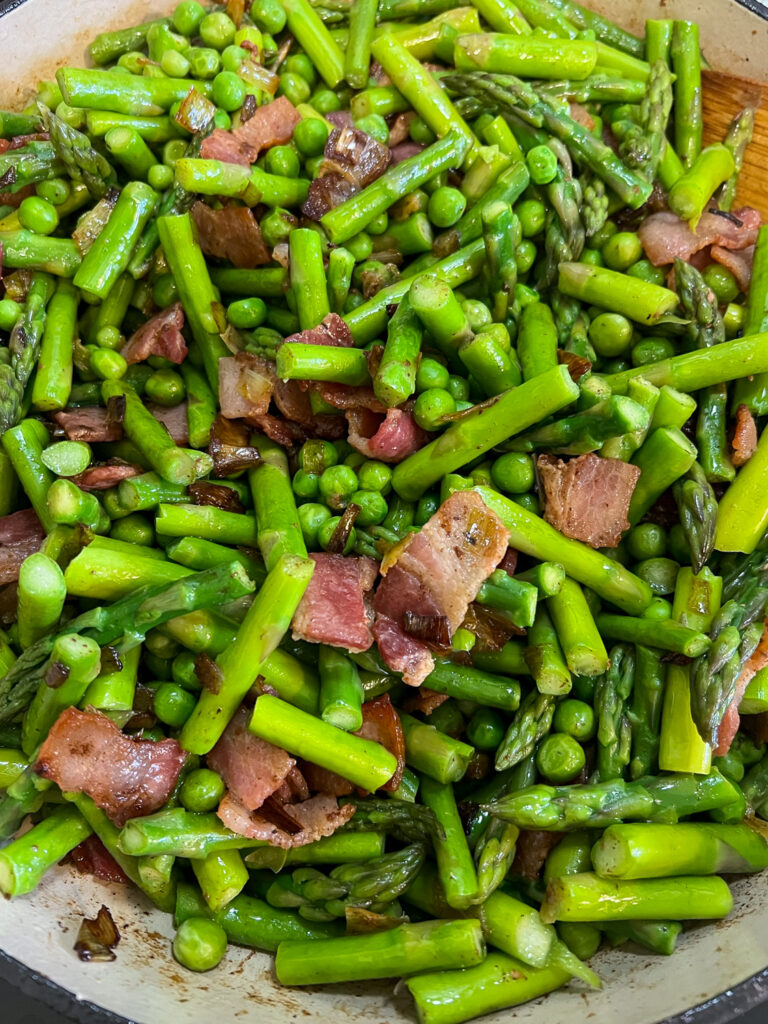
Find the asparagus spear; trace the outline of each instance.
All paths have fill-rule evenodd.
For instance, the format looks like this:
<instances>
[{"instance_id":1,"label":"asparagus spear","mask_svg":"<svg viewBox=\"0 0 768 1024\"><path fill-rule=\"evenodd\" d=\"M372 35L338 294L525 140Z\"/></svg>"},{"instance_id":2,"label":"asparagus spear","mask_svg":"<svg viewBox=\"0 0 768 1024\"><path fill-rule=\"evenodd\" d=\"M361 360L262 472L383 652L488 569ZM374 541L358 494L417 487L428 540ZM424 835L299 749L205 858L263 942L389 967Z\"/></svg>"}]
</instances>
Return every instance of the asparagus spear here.
<instances>
[{"instance_id":1,"label":"asparagus spear","mask_svg":"<svg viewBox=\"0 0 768 1024\"><path fill-rule=\"evenodd\" d=\"M17 424L21 416L24 393L39 355L46 318L46 306L53 292L53 282L47 274L36 272L31 279L24 311L12 330L9 342L10 362L0 364L0 431L4 432Z\"/></svg>"},{"instance_id":2,"label":"asparagus spear","mask_svg":"<svg viewBox=\"0 0 768 1024\"><path fill-rule=\"evenodd\" d=\"M596 682L594 700L598 723L597 740L597 781L602 782L622 778L624 770L630 759L631 727L626 712L626 703L633 687L635 668L634 650L627 646L616 646L611 651L610 666Z\"/></svg>"}]
</instances>

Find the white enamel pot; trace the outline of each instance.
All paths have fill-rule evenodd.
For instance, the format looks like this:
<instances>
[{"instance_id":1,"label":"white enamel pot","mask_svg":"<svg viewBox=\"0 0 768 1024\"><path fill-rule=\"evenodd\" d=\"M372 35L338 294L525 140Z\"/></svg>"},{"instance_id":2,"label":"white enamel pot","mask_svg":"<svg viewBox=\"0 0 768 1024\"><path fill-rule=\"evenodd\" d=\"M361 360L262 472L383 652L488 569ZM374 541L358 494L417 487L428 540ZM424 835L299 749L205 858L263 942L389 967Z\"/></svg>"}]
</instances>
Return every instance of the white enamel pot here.
<instances>
[{"instance_id":1,"label":"white enamel pot","mask_svg":"<svg viewBox=\"0 0 768 1024\"><path fill-rule=\"evenodd\" d=\"M415 1021L410 999L385 983L298 990L281 988L274 978L271 956L233 947L217 970L199 977L180 968L171 956L172 921L137 894L58 868L50 872L34 895L0 903L0 974L67 1015L82 1022L134 1021L146 1024L229 1024L250 1019L265 1024L281 1024L301 1020L311 1024L401 1024ZM484 1018L490 1024L513 1018L520 1024L559 1024L566 1021L595 1024L723 1024L768 1000L768 874L734 881L735 910L726 921L686 929L671 959L623 950L600 953L593 963L604 980L604 990L595 992L572 987L511 1011ZM174 0L0 0L0 110L24 106L37 79L51 78L60 64L83 64L88 43L98 31L130 25L171 11ZM768 10L756 0L586 0L592 6L640 33L646 17L687 18L700 22L705 51L712 67L768 80ZM94 916L101 904L108 905L122 935L113 964L81 963L72 949L82 916Z\"/></svg>"}]
</instances>

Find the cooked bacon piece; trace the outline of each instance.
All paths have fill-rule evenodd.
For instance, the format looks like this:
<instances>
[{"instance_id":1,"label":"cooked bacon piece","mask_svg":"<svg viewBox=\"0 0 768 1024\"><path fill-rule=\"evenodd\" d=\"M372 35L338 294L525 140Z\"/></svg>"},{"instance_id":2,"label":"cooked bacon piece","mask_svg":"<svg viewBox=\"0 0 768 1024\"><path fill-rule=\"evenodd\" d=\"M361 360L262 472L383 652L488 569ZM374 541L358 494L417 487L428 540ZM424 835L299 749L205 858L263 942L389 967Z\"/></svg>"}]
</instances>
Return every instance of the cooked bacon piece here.
<instances>
[{"instance_id":1,"label":"cooked bacon piece","mask_svg":"<svg viewBox=\"0 0 768 1024\"><path fill-rule=\"evenodd\" d=\"M723 756L729 752L732 743L739 729L740 717L738 709L748 684L757 673L768 665L768 620L766 620L764 631L757 647L744 666L737 680L733 698L726 711L719 728L717 736L717 743L713 750L713 756Z\"/></svg>"},{"instance_id":2,"label":"cooked bacon piece","mask_svg":"<svg viewBox=\"0 0 768 1024\"><path fill-rule=\"evenodd\" d=\"M385 411L385 407L376 397L371 386L352 386L331 382L312 382L303 386L319 395L321 399L339 410L366 410L383 415Z\"/></svg>"},{"instance_id":3,"label":"cooked bacon piece","mask_svg":"<svg viewBox=\"0 0 768 1024\"><path fill-rule=\"evenodd\" d=\"M153 317L134 332L120 352L129 364L142 362L152 355L162 357L176 364L182 363L188 354L188 348L181 332L185 321L182 304L177 302Z\"/></svg>"},{"instance_id":4,"label":"cooked bacon piece","mask_svg":"<svg viewBox=\"0 0 768 1024\"><path fill-rule=\"evenodd\" d=\"M272 845L287 849L302 846L332 834L354 815L355 806L351 804L339 808L335 798L329 795L321 794L302 802L289 805L290 816L299 824L302 830L291 836L258 813L250 813L229 794L222 799L216 814L228 829L246 837L265 840Z\"/></svg>"},{"instance_id":5,"label":"cooked bacon piece","mask_svg":"<svg viewBox=\"0 0 768 1024\"><path fill-rule=\"evenodd\" d=\"M263 416L269 408L275 380L272 364L253 353L239 352L236 356L221 358L219 362L219 401L222 416L228 419L250 419Z\"/></svg>"},{"instance_id":6,"label":"cooked bacon piece","mask_svg":"<svg viewBox=\"0 0 768 1024\"><path fill-rule=\"evenodd\" d=\"M284 341L292 343L314 344L341 347L353 347L355 343L352 333L344 320L337 313L328 313L319 326L311 329L307 329L287 337Z\"/></svg>"},{"instance_id":7,"label":"cooked bacon piece","mask_svg":"<svg viewBox=\"0 0 768 1024\"><path fill-rule=\"evenodd\" d=\"M397 144L393 144L390 150L390 165L395 165L418 154L423 151L424 145L409 141L403 141Z\"/></svg>"},{"instance_id":8,"label":"cooked bacon piece","mask_svg":"<svg viewBox=\"0 0 768 1024\"><path fill-rule=\"evenodd\" d=\"M148 403L147 408L153 415L166 429L175 443L184 446L189 445L189 431L187 413L187 404L184 402L171 408Z\"/></svg>"},{"instance_id":9,"label":"cooked bacon piece","mask_svg":"<svg viewBox=\"0 0 768 1024\"><path fill-rule=\"evenodd\" d=\"M504 555L500 561L497 567L504 570L509 576L514 576L517 567L519 552L511 547L508 547Z\"/></svg>"},{"instance_id":10,"label":"cooked bacon piece","mask_svg":"<svg viewBox=\"0 0 768 1024\"><path fill-rule=\"evenodd\" d=\"M310 762L301 762L301 771L312 791L325 793L337 797L347 796L354 792L354 784L336 773L323 768Z\"/></svg>"},{"instance_id":11,"label":"cooked bacon piece","mask_svg":"<svg viewBox=\"0 0 768 1024\"><path fill-rule=\"evenodd\" d=\"M91 875L102 881L111 883L128 884L129 880L119 865L94 833L71 851L70 857L79 873Z\"/></svg>"},{"instance_id":12,"label":"cooked bacon piece","mask_svg":"<svg viewBox=\"0 0 768 1024\"><path fill-rule=\"evenodd\" d=\"M121 440L123 436L123 429L120 423L108 418L106 409L99 407L85 407L78 409L70 409L53 412L52 417L63 430L68 440L78 440L90 443L105 443Z\"/></svg>"},{"instance_id":13,"label":"cooked bacon piece","mask_svg":"<svg viewBox=\"0 0 768 1024\"><path fill-rule=\"evenodd\" d=\"M374 597L375 618L374 633L382 657L393 670L402 672L404 681L410 685L420 685L435 665L428 646L405 633L403 619L406 612L429 616L446 616L451 636L461 624L481 584L497 566L508 546L508 532L500 520L474 492L454 492L417 534L409 535L382 565L383 580Z\"/></svg>"},{"instance_id":14,"label":"cooked bacon piece","mask_svg":"<svg viewBox=\"0 0 768 1024\"><path fill-rule=\"evenodd\" d=\"M338 206L359 190L351 181L339 174L327 174L312 181L309 186L307 198L301 206L302 214L312 220L320 220L323 215Z\"/></svg>"},{"instance_id":15,"label":"cooked bacon piece","mask_svg":"<svg viewBox=\"0 0 768 1024\"><path fill-rule=\"evenodd\" d=\"M307 435L333 440L344 438L346 434L346 421L343 416L325 413L316 415L312 411L308 392L302 389L301 381L283 381L277 380L273 396L274 403L283 416L291 422L286 425L296 430L297 439L302 439Z\"/></svg>"},{"instance_id":16,"label":"cooked bacon piece","mask_svg":"<svg viewBox=\"0 0 768 1024\"><path fill-rule=\"evenodd\" d=\"M455 492L442 505L417 534L412 534L397 555L395 564L418 579L424 588L433 595L439 614L447 615L452 635L460 625L481 584L497 566L508 546L508 532L497 515L489 509L475 492Z\"/></svg>"},{"instance_id":17,"label":"cooked bacon piece","mask_svg":"<svg viewBox=\"0 0 768 1024\"><path fill-rule=\"evenodd\" d=\"M409 140L410 126L416 115L414 111L409 111L396 115L390 126L388 143L391 154L392 149Z\"/></svg>"},{"instance_id":18,"label":"cooked bacon piece","mask_svg":"<svg viewBox=\"0 0 768 1024\"><path fill-rule=\"evenodd\" d=\"M349 426L349 443L359 452L368 458L393 463L400 462L424 446L430 437L416 423L411 412L400 409L388 409L383 419L378 413L369 408L349 410L346 415Z\"/></svg>"},{"instance_id":19,"label":"cooked bacon piece","mask_svg":"<svg viewBox=\"0 0 768 1024\"><path fill-rule=\"evenodd\" d=\"M291 139L296 125L302 119L287 97L283 96L256 109L252 116L238 128L231 132L217 129L202 142L201 158L242 164L248 166L256 161L261 151L275 145L288 143Z\"/></svg>"},{"instance_id":20,"label":"cooked bacon piece","mask_svg":"<svg viewBox=\"0 0 768 1024\"><path fill-rule=\"evenodd\" d=\"M734 275L740 289L744 294L748 292L751 282L754 255L756 246L751 245L739 250L731 250L714 244L710 251L710 255L713 260L730 270Z\"/></svg>"},{"instance_id":21,"label":"cooked bacon piece","mask_svg":"<svg viewBox=\"0 0 768 1024\"><path fill-rule=\"evenodd\" d=\"M233 798L249 811L258 810L268 797L275 793L285 781L296 762L283 749L253 735L248 729L250 710L242 705L207 758L208 766L220 774Z\"/></svg>"},{"instance_id":22,"label":"cooked bacon piece","mask_svg":"<svg viewBox=\"0 0 768 1024\"><path fill-rule=\"evenodd\" d=\"M440 694L426 687L422 686L416 691L414 696L409 697L405 702L404 709L410 713L415 711L425 715L429 715L449 699L448 694Z\"/></svg>"},{"instance_id":23,"label":"cooked bacon piece","mask_svg":"<svg viewBox=\"0 0 768 1024\"><path fill-rule=\"evenodd\" d=\"M27 556L38 551L46 535L34 510L29 509L13 513L0 518L0 585L11 583L18 579L20 566Z\"/></svg>"},{"instance_id":24,"label":"cooked bacon piece","mask_svg":"<svg viewBox=\"0 0 768 1024\"><path fill-rule=\"evenodd\" d=\"M389 694L384 694L362 705L363 725L355 734L361 737L379 743L393 754L397 761L397 767L393 776L382 788L389 791L395 791L401 783L405 765L405 743L403 731L399 716L392 703Z\"/></svg>"},{"instance_id":25,"label":"cooked bacon piece","mask_svg":"<svg viewBox=\"0 0 768 1024\"><path fill-rule=\"evenodd\" d=\"M121 828L129 819L154 812L166 803L177 782L186 754L174 738L160 741L136 740L125 736L109 718L97 711L82 712L71 706L58 717L41 748L35 770L42 777L54 781L62 790L86 793Z\"/></svg>"},{"instance_id":26,"label":"cooked bacon piece","mask_svg":"<svg viewBox=\"0 0 768 1024\"><path fill-rule=\"evenodd\" d=\"M121 481L141 474L145 471L142 467L117 461L97 466L92 466L81 473L71 478L77 486L86 491L105 490L118 485Z\"/></svg>"},{"instance_id":27,"label":"cooked bacon piece","mask_svg":"<svg viewBox=\"0 0 768 1024\"><path fill-rule=\"evenodd\" d=\"M310 795L310 788L301 770L297 767L293 767L290 771L286 779L273 796L273 799L279 803L290 804L302 802L309 799Z\"/></svg>"},{"instance_id":28,"label":"cooked bacon piece","mask_svg":"<svg viewBox=\"0 0 768 1024\"><path fill-rule=\"evenodd\" d=\"M745 404L740 404L737 409L735 426L731 444L733 450L732 461L737 468L743 466L752 456L756 450L758 439L756 422L752 414Z\"/></svg>"},{"instance_id":29,"label":"cooked bacon piece","mask_svg":"<svg viewBox=\"0 0 768 1024\"><path fill-rule=\"evenodd\" d=\"M549 853L562 839L562 834L536 830L522 830L517 841L515 857L510 872L514 875L520 875L532 881L537 881Z\"/></svg>"},{"instance_id":30,"label":"cooked bacon piece","mask_svg":"<svg viewBox=\"0 0 768 1024\"><path fill-rule=\"evenodd\" d=\"M404 681L410 685L419 686L434 668L434 658L428 645L405 632L402 619L405 611L411 611L421 614L440 614L432 596L414 576L395 566L389 572L376 591L373 604L376 617L373 627L373 634L383 660L393 671L402 673Z\"/></svg>"},{"instance_id":31,"label":"cooked bacon piece","mask_svg":"<svg viewBox=\"0 0 768 1024\"><path fill-rule=\"evenodd\" d=\"M389 162L389 149L365 132L349 125L332 129L325 146L321 174L339 174L351 182L359 189L365 187L384 173Z\"/></svg>"},{"instance_id":32,"label":"cooked bacon piece","mask_svg":"<svg viewBox=\"0 0 768 1024\"><path fill-rule=\"evenodd\" d=\"M237 268L252 268L269 263L271 259L269 250L264 242L259 225L252 211L246 207L237 207L231 206L216 210L199 201L192 206L191 211L197 227L201 249L205 254L221 259L228 260Z\"/></svg>"},{"instance_id":33,"label":"cooked bacon piece","mask_svg":"<svg viewBox=\"0 0 768 1024\"><path fill-rule=\"evenodd\" d=\"M564 535L584 542L595 548L617 546L624 531L629 529L628 509L640 472L639 467L614 459L605 458L589 453L565 462L553 456L540 455L537 464L545 495L545 519Z\"/></svg>"},{"instance_id":34,"label":"cooked bacon piece","mask_svg":"<svg viewBox=\"0 0 768 1024\"><path fill-rule=\"evenodd\" d=\"M373 640L370 628L370 617L364 597L372 589L379 568L373 559L365 557L350 557L327 553L314 553L309 556L315 563L314 574L293 618L292 626L294 639L302 639L317 643L325 643L354 652L368 650Z\"/></svg>"},{"instance_id":35,"label":"cooked bacon piece","mask_svg":"<svg viewBox=\"0 0 768 1024\"><path fill-rule=\"evenodd\" d=\"M217 128L203 140L201 147L201 158L229 163L235 163L250 167L251 161L249 154L240 144L233 133L223 129Z\"/></svg>"},{"instance_id":36,"label":"cooked bacon piece","mask_svg":"<svg viewBox=\"0 0 768 1024\"><path fill-rule=\"evenodd\" d=\"M734 211L733 217L707 211L703 214L694 233L687 223L669 211L654 213L643 221L638 230L643 247L649 260L657 267L672 263L676 257L688 261L696 253L710 245L732 250L739 250L755 244L761 223L761 214L750 206Z\"/></svg>"},{"instance_id":37,"label":"cooked bacon piece","mask_svg":"<svg viewBox=\"0 0 768 1024\"><path fill-rule=\"evenodd\" d=\"M286 144L291 141L295 127L302 118L294 106L284 95L269 103L258 107L251 118L233 132L235 138L250 159L251 163L255 162L261 152L273 146Z\"/></svg>"}]
</instances>

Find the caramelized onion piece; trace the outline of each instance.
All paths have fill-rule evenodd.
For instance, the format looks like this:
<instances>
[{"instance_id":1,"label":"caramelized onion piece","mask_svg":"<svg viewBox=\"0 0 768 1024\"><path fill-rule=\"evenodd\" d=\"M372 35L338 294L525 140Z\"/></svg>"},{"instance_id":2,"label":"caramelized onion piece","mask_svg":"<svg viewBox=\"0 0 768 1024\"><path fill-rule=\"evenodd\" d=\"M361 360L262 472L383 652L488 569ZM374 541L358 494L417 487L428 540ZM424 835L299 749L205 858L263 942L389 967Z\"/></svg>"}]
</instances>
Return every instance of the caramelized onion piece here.
<instances>
[{"instance_id":1,"label":"caramelized onion piece","mask_svg":"<svg viewBox=\"0 0 768 1024\"><path fill-rule=\"evenodd\" d=\"M102 905L95 919L85 918L80 927L74 948L82 962L113 962L116 958L114 951L120 940L120 935L109 910L106 906Z\"/></svg>"}]
</instances>

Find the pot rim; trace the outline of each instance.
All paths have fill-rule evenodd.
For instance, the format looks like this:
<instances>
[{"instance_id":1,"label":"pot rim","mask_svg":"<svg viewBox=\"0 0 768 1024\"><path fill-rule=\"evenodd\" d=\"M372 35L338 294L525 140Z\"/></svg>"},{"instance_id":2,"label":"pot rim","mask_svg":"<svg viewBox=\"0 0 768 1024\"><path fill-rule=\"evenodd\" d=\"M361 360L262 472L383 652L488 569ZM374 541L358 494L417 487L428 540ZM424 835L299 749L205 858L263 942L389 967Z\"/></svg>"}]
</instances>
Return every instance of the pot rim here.
<instances>
[{"instance_id":1,"label":"pot rim","mask_svg":"<svg viewBox=\"0 0 768 1024\"><path fill-rule=\"evenodd\" d=\"M87 1000L79 999L74 993L12 957L0 948L0 977L31 998L37 999L52 1009L82 1024L134 1024L130 1020ZM762 1004L768 1003L768 966L739 984L697 1005L665 1019L656 1024L727 1024ZM763 0L734 0L740 5L762 19L768 21L768 8ZM22 6L28 0L0 0L0 18Z\"/></svg>"}]
</instances>

